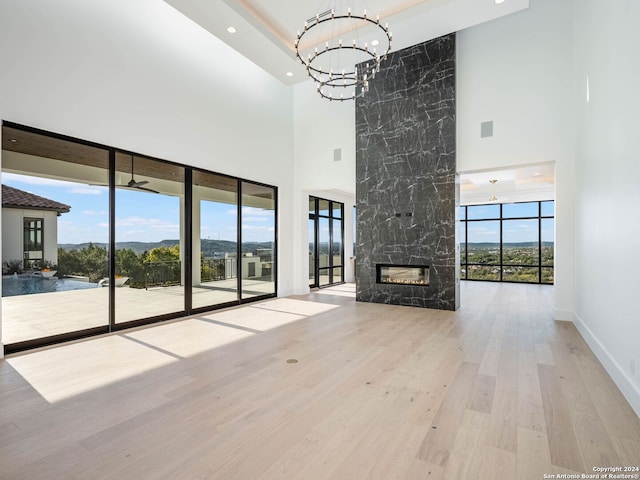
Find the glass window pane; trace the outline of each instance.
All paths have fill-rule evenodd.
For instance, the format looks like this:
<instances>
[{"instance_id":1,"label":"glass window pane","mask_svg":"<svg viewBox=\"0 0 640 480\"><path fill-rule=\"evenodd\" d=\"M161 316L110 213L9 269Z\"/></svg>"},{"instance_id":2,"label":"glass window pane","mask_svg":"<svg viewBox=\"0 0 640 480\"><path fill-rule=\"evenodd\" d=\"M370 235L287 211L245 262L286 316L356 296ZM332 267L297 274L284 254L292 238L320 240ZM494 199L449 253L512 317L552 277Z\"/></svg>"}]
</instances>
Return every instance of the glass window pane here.
<instances>
[{"instance_id":1,"label":"glass window pane","mask_svg":"<svg viewBox=\"0 0 640 480\"><path fill-rule=\"evenodd\" d=\"M466 258L467 244L465 234L466 236L466 222L458 222L458 238L460 249L460 262L461 266L460 271L460 279L466 279Z\"/></svg>"},{"instance_id":2,"label":"glass window pane","mask_svg":"<svg viewBox=\"0 0 640 480\"><path fill-rule=\"evenodd\" d=\"M554 266L554 228L555 224L554 219L541 219L541 225L542 229L541 233L542 247L542 266Z\"/></svg>"},{"instance_id":3,"label":"glass window pane","mask_svg":"<svg viewBox=\"0 0 640 480\"><path fill-rule=\"evenodd\" d=\"M538 265L538 255L539 251L538 244L538 220L503 220L503 264L508 265Z\"/></svg>"},{"instance_id":4,"label":"glass window pane","mask_svg":"<svg viewBox=\"0 0 640 480\"><path fill-rule=\"evenodd\" d=\"M274 254L275 250L275 188L242 182L242 206L241 213L242 235L242 257L241 261L242 279L242 289L241 294L243 299L257 296L275 294Z\"/></svg>"},{"instance_id":5,"label":"glass window pane","mask_svg":"<svg viewBox=\"0 0 640 480\"><path fill-rule=\"evenodd\" d=\"M468 206L467 211L468 219L500 219L500 205L496 204L492 204L490 205L486 205Z\"/></svg>"},{"instance_id":6,"label":"glass window pane","mask_svg":"<svg viewBox=\"0 0 640 480\"><path fill-rule=\"evenodd\" d=\"M320 198L318 202L319 208L319 215L328 216L330 211L329 206L330 202L326 200L321 200Z\"/></svg>"},{"instance_id":7,"label":"glass window pane","mask_svg":"<svg viewBox=\"0 0 640 480\"><path fill-rule=\"evenodd\" d=\"M184 168L148 158L117 152L116 157L116 283L115 310L116 324L184 311L184 259L185 247L182 234L184 198Z\"/></svg>"},{"instance_id":8,"label":"glass window pane","mask_svg":"<svg viewBox=\"0 0 640 480\"><path fill-rule=\"evenodd\" d=\"M468 223L468 239L467 252L469 264L475 263L489 265L498 265L500 262L500 221L478 221Z\"/></svg>"},{"instance_id":9,"label":"glass window pane","mask_svg":"<svg viewBox=\"0 0 640 480\"><path fill-rule=\"evenodd\" d=\"M329 229L329 218L319 218L318 226L319 230L318 252L319 268L331 266L329 262L330 256L330 244Z\"/></svg>"},{"instance_id":10,"label":"glass window pane","mask_svg":"<svg viewBox=\"0 0 640 480\"><path fill-rule=\"evenodd\" d=\"M508 282L538 283L539 275L539 269L536 267L534 267L504 266L503 269L503 281Z\"/></svg>"},{"instance_id":11,"label":"glass window pane","mask_svg":"<svg viewBox=\"0 0 640 480\"><path fill-rule=\"evenodd\" d=\"M311 215L315 215L316 211L315 213L316 198L310 196L309 199L309 214Z\"/></svg>"},{"instance_id":12,"label":"glass window pane","mask_svg":"<svg viewBox=\"0 0 640 480\"><path fill-rule=\"evenodd\" d=\"M342 218L342 210L343 204L341 203L336 202L332 202L332 216L335 218Z\"/></svg>"},{"instance_id":13,"label":"glass window pane","mask_svg":"<svg viewBox=\"0 0 640 480\"><path fill-rule=\"evenodd\" d=\"M489 266L469 265L467 268L467 278L471 280L500 281L500 266Z\"/></svg>"},{"instance_id":14,"label":"glass window pane","mask_svg":"<svg viewBox=\"0 0 640 480\"><path fill-rule=\"evenodd\" d=\"M310 219L308 223L309 253L309 285L312 287L316 286L315 275L315 219Z\"/></svg>"},{"instance_id":15,"label":"glass window pane","mask_svg":"<svg viewBox=\"0 0 640 480\"><path fill-rule=\"evenodd\" d=\"M332 266L343 266L342 251L342 236L341 232L342 220L332 220L332 228L333 240L331 252L332 262Z\"/></svg>"},{"instance_id":16,"label":"glass window pane","mask_svg":"<svg viewBox=\"0 0 640 480\"><path fill-rule=\"evenodd\" d=\"M538 217L538 202L530 202L526 203L522 203L504 204L502 212L504 218L517 218Z\"/></svg>"},{"instance_id":17,"label":"glass window pane","mask_svg":"<svg viewBox=\"0 0 640 480\"><path fill-rule=\"evenodd\" d=\"M331 270L330 268L323 268L325 269L320 269L319 274L318 285L321 287L331 285L332 281L330 276Z\"/></svg>"},{"instance_id":18,"label":"glass window pane","mask_svg":"<svg viewBox=\"0 0 640 480\"><path fill-rule=\"evenodd\" d=\"M555 203L556 202L552 201L541 202L541 208L542 216L554 216L555 214Z\"/></svg>"},{"instance_id":19,"label":"glass window pane","mask_svg":"<svg viewBox=\"0 0 640 480\"><path fill-rule=\"evenodd\" d=\"M195 171L193 175L193 220L193 251L194 267L192 273L192 307L197 308L238 301L237 284L237 238L238 234L237 221L238 205L237 180L219 175L203 172Z\"/></svg>"},{"instance_id":20,"label":"glass window pane","mask_svg":"<svg viewBox=\"0 0 640 480\"><path fill-rule=\"evenodd\" d=\"M352 253L354 260L355 258L356 253L357 235L357 210L355 206L353 208L353 220L352 218L353 226L353 244L352 249L353 247ZM355 275L355 270L354 273Z\"/></svg>"},{"instance_id":21,"label":"glass window pane","mask_svg":"<svg viewBox=\"0 0 640 480\"><path fill-rule=\"evenodd\" d=\"M23 221L22 212L16 209L16 216L3 212L3 236L2 262L11 274L2 277L2 337L5 344L42 339L55 335L72 333L98 327L106 329L108 324L108 289L98 287L98 281L108 273L107 259L108 223L108 150L4 126L2 152L2 187L17 189L24 195L34 194L57 203L58 211L36 211ZM25 155L33 155L33 161L25 161ZM5 141L10 138L16 139L16 143Z\"/></svg>"},{"instance_id":22,"label":"glass window pane","mask_svg":"<svg viewBox=\"0 0 640 480\"><path fill-rule=\"evenodd\" d=\"M333 269L332 283L338 283L343 281L342 271L343 273L343 271L341 267L338 267Z\"/></svg>"},{"instance_id":23,"label":"glass window pane","mask_svg":"<svg viewBox=\"0 0 640 480\"><path fill-rule=\"evenodd\" d=\"M541 283L546 284L553 284L554 282L554 268L544 267L542 269L542 279Z\"/></svg>"},{"instance_id":24,"label":"glass window pane","mask_svg":"<svg viewBox=\"0 0 640 480\"><path fill-rule=\"evenodd\" d=\"M466 207L464 206L462 206L458 208L460 220L466 220Z\"/></svg>"}]
</instances>

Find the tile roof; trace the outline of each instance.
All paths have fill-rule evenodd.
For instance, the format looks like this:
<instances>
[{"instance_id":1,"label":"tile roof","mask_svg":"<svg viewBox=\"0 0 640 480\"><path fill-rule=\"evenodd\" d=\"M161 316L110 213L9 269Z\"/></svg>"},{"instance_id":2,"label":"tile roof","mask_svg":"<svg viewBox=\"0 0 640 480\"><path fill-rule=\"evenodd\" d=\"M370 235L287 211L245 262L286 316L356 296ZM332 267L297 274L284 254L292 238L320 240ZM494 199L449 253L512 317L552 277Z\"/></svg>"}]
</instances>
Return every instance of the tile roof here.
<instances>
[{"instance_id":1,"label":"tile roof","mask_svg":"<svg viewBox=\"0 0 640 480\"><path fill-rule=\"evenodd\" d=\"M55 211L59 213L65 213L70 211L71 207L68 205L58 202L30 193L2 184L2 208L25 208Z\"/></svg>"}]
</instances>

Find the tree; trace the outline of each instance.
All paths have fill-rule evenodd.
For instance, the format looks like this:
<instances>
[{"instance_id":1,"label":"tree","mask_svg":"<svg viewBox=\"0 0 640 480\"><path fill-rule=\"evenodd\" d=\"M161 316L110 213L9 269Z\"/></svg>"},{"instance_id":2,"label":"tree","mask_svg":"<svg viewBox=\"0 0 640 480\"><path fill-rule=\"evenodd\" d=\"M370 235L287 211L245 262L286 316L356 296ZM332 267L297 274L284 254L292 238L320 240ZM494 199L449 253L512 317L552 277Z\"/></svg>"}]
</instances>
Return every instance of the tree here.
<instances>
[{"instance_id":1,"label":"tree","mask_svg":"<svg viewBox=\"0 0 640 480\"><path fill-rule=\"evenodd\" d=\"M90 282L96 283L101 279L108 275L108 268L107 249L90 243L89 245L81 250L74 249L67 251L61 248L58 249L58 276L61 277L72 275L84 276L88 277Z\"/></svg>"},{"instance_id":2,"label":"tree","mask_svg":"<svg viewBox=\"0 0 640 480\"><path fill-rule=\"evenodd\" d=\"M180 248L177 244L170 247L162 246L151 249L146 258L145 261L150 263L163 262L171 262L180 261Z\"/></svg>"}]
</instances>

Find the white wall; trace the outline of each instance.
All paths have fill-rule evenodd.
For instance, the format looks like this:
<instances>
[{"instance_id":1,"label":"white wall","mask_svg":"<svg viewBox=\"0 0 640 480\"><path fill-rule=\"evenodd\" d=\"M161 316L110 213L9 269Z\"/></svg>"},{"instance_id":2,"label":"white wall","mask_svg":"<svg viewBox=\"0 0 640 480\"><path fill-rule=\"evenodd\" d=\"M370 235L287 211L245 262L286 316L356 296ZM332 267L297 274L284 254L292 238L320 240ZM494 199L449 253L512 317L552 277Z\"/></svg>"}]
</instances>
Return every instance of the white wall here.
<instances>
[{"instance_id":1,"label":"white wall","mask_svg":"<svg viewBox=\"0 0 640 480\"><path fill-rule=\"evenodd\" d=\"M307 256L309 239L308 232L308 197L311 195L344 203L345 207L345 281L354 281L353 270L350 259L353 255L353 207L355 203L355 103L351 101L340 102L321 99L310 80L294 86L294 155L296 208L294 219L294 240L301 253L295 260L294 273L296 284L296 293L308 292L309 270ZM341 161L334 161L334 149L341 149Z\"/></svg>"},{"instance_id":2,"label":"white wall","mask_svg":"<svg viewBox=\"0 0 640 480\"><path fill-rule=\"evenodd\" d=\"M640 3L636 0L581 0L574 2L575 18L575 68L574 83L578 129L576 169L576 278L575 323L636 411L640 415L640 326L637 301L640 284L638 252L640 229L637 219L637 209L640 204L640 189L637 182L640 177L640 92L640 63L637 50L640 40L637 22L640 17ZM589 98L587 102L587 76L589 80Z\"/></svg>"},{"instance_id":3,"label":"white wall","mask_svg":"<svg viewBox=\"0 0 640 480\"><path fill-rule=\"evenodd\" d=\"M573 251L574 137L572 99L572 0L531 0L529 9L459 32L457 38L457 160L459 173L553 161L556 167L555 318L570 321L573 310ZM480 138L480 122L494 121L494 136L486 138Z\"/></svg>"},{"instance_id":4,"label":"white wall","mask_svg":"<svg viewBox=\"0 0 640 480\"><path fill-rule=\"evenodd\" d=\"M175 161L278 186L280 207L279 240L280 257L279 292L284 295L292 291L292 255L282 255L293 248L290 237L293 175L293 94L291 89L264 72L165 3L158 0L93 0L85 2L74 0L21 0L0 2L0 56L3 60L0 78L0 119L6 120Z\"/></svg>"},{"instance_id":5,"label":"white wall","mask_svg":"<svg viewBox=\"0 0 640 480\"><path fill-rule=\"evenodd\" d=\"M2 259L7 260L22 260L24 256L23 234L24 230L24 218L40 218L44 219L43 228L44 261L45 260L57 265L57 237L58 217L56 212L50 211L10 208L2 208L2 231L5 235L2 239Z\"/></svg>"},{"instance_id":6,"label":"white wall","mask_svg":"<svg viewBox=\"0 0 640 480\"><path fill-rule=\"evenodd\" d=\"M24 255L23 246L23 211L16 209L10 209L2 208L2 231L4 234L2 238L2 260L22 260Z\"/></svg>"},{"instance_id":7,"label":"white wall","mask_svg":"<svg viewBox=\"0 0 640 480\"><path fill-rule=\"evenodd\" d=\"M334 189L345 189L354 191L355 185L355 101L329 101L320 97L311 80L294 86L294 155L297 176L301 179L303 188L319 190ZM342 152L341 161L334 161L334 150L340 148Z\"/></svg>"}]
</instances>

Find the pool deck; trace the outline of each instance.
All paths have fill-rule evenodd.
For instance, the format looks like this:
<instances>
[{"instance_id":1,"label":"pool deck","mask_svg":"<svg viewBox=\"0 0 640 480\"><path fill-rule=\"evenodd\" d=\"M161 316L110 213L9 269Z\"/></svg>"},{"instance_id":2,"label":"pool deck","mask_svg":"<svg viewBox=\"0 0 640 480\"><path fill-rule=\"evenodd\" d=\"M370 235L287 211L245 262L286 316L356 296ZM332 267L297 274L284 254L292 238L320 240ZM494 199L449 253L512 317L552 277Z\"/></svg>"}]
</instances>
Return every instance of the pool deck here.
<instances>
[{"instance_id":1,"label":"pool deck","mask_svg":"<svg viewBox=\"0 0 640 480\"><path fill-rule=\"evenodd\" d=\"M2 297L2 343L8 344L96 327L105 326L108 322L108 288L96 288L62 291ZM151 317L184 311L184 291L182 286L158 287L145 290L124 286L115 288L116 316L116 324ZM194 308L216 305L237 300L237 278L205 283L193 288L192 304ZM253 296L267 294L273 291L273 282L253 281L248 285L246 278L244 282L246 295Z\"/></svg>"}]
</instances>

